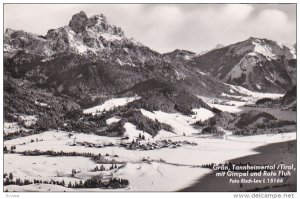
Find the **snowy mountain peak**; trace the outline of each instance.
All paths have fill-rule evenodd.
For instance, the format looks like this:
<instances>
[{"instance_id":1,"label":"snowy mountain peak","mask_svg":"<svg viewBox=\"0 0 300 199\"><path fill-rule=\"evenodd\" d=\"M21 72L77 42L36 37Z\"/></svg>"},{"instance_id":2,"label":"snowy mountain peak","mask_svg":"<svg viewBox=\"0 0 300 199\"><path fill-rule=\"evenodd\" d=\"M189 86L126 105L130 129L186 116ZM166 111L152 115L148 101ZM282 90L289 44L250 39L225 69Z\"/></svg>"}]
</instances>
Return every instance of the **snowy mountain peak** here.
<instances>
[{"instance_id":1,"label":"snowy mountain peak","mask_svg":"<svg viewBox=\"0 0 300 199\"><path fill-rule=\"evenodd\" d=\"M260 57L261 61L269 60L267 61L276 60L283 56L288 59L295 59L296 57L295 50L293 47L276 42L271 40L252 37L250 37L250 38L246 40L229 46L231 50L230 49L229 53L233 53L239 56L244 55L256 57Z\"/></svg>"}]
</instances>

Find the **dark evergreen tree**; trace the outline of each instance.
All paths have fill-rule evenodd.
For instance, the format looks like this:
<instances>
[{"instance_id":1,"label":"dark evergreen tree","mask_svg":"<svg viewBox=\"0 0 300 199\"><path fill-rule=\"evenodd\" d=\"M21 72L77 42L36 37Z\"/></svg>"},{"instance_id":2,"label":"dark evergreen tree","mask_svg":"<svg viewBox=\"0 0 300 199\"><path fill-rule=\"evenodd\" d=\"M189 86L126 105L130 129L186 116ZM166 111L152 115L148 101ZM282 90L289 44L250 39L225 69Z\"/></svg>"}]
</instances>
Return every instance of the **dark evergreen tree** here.
<instances>
[{"instance_id":1,"label":"dark evergreen tree","mask_svg":"<svg viewBox=\"0 0 300 199\"><path fill-rule=\"evenodd\" d=\"M72 183L70 182L69 181L68 188L72 188Z\"/></svg>"},{"instance_id":2,"label":"dark evergreen tree","mask_svg":"<svg viewBox=\"0 0 300 199\"><path fill-rule=\"evenodd\" d=\"M11 173L9 173L9 180L12 181L13 179L13 174Z\"/></svg>"},{"instance_id":3,"label":"dark evergreen tree","mask_svg":"<svg viewBox=\"0 0 300 199\"><path fill-rule=\"evenodd\" d=\"M105 169L106 168L102 165L101 164L100 171L104 171Z\"/></svg>"}]
</instances>

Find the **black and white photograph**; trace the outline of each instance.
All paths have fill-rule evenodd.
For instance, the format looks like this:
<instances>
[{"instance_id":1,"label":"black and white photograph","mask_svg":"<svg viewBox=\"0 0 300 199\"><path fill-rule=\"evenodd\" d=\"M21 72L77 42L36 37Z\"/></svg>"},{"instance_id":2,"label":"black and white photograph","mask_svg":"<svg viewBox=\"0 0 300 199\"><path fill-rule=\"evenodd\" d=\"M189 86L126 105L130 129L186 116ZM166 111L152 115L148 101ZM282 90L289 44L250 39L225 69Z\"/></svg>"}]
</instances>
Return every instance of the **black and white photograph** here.
<instances>
[{"instance_id":1,"label":"black and white photograph","mask_svg":"<svg viewBox=\"0 0 300 199\"><path fill-rule=\"evenodd\" d=\"M3 64L2 85L3 115L1 123L3 131L3 194L8 198L20 193L32 192L126 192L271 192L292 194L297 192L297 57L297 3L159 3L92 3L41 4L40 3L3 3Z\"/></svg>"}]
</instances>

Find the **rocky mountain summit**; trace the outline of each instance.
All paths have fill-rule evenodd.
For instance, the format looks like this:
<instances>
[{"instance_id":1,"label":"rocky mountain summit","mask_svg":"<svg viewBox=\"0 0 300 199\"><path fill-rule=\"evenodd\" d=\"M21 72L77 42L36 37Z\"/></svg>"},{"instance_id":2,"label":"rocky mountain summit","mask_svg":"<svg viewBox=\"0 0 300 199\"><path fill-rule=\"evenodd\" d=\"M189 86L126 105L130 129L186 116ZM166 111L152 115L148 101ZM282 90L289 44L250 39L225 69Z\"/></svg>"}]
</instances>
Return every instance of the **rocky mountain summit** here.
<instances>
[{"instance_id":1,"label":"rocky mountain summit","mask_svg":"<svg viewBox=\"0 0 300 199\"><path fill-rule=\"evenodd\" d=\"M50 29L45 36L38 35L22 31L18 31L10 29L7 29L5 33L4 40L5 45L4 50L5 53L15 53L19 51L23 51L27 53L48 57L61 53L69 52L99 59L110 59L122 65L128 65L135 66L137 61L141 62L149 60L154 61L157 59L158 53L149 49L149 48L131 39L126 38L121 28L109 24L103 14L95 15L89 18L83 11L73 16L68 25L55 29ZM118 59L113 55L118 54Z\"/></svg>"}]
</instances>

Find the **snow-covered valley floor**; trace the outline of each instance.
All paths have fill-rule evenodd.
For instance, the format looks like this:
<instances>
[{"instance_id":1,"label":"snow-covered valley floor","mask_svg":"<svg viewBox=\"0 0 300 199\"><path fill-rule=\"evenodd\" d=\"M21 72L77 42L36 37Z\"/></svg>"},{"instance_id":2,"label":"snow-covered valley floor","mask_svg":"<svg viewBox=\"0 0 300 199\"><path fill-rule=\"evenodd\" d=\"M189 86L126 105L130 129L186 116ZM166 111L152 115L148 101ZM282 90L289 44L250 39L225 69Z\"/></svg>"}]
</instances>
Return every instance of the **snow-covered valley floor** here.
<instances>
[{"instance_id":1,"label":"snow-covered valley floor","mask_svg":"<svg viewBox=\"0 0 300 199\"><path fill-rule=\"evenodd\" d=\"M282 134L251 136L244 137L234 136L227 136L227 139L205 138L190 136L178 136L170 138L172 141L185 140L196 142L198 146L190 146L173 149L167 148L156 150L143 151L131 150L115 146L100 148L93 148L82 146L71 146L67 143L72 141L67 137L67 133L50 131L43 134L39 135L40 139L46 136L44 140L37 143L33 143L19 144L26 141L31 136L8 141L4 143L6 146L16 145L16 151L21 152L27 150L33 150L37 149L43 151L48 150L70 152L89 152L95 154L110 154L108 158L119 155L113 159L125 162L125 165L115 170L93 172L89 171L100 165L93 162L89 157L59 157L37 156L25 156L18 154L4 154L4 171L7 173L13 173L14 177L23 179L58 180L64 180L65 182L83 180L87 179L94 175L102 174L127 179L130 181L129 189L125 190L136 191L175 191L191 185L196 180L208 173L210 170L198 167L203 164L212 163L222 163L227 160L258 153L252 150L257 147L272 143L281 142L296 139L296 132ZM71 170L74 169L81 171L75 177L71 177ZM6 189L19 191L20 187L16 188L10 184ZM95 140L101 141L101 137L93 135ZM39 191L34 185L32 187L34 191ZM54 135L52 139L48 138L50 134ZM142 162L145 158L150 162Z\"/></svg>"},{"instance_id":2,"label":"snow-covered valley floor","mask_svg":"<svg viewBox=\"0 0 300 199\"><path fill-rule=\"evenodd\" d=\"M5 141L4 144L9 150L12 146L16 146L15 154L8 153L4 154L4 173L12 173L15 178L25 179L52 180L64 180L66 184L72 182L89 179L94 176L98 175L121 178L129 180L129 187L124 189L114 190L113 191L176 191L192 185L198 179L211 171L200 166L203 164L218 163L223 163L229 160L258 153L253 149L267 144L274 143L283 142L296 139L296 132L291 130L289 133L279 134L247 136L240 136L228 135L224 138L208 137L198 135L199 130L193 126L194 122L200 119L203 120L213 117L214 113L204 109L194 109L194 115L186 116L179 114L170 114L159 111L153 112L142 110L142 114L153 120L168 124L173 128L173 133L162 130L154 139L145 133L148 142L154 142L164 139L170 139L172 142L181 141L195 142L198 145L185 145L175 148L163 148L152 150L130 150L120 146L122 143L129 142L118 137L108 137L91 134L75 133L71 136L66 132L53 130L34 135L27 136ZM77 156L64 156L52 157L43 155L37 156L25 156L19 153L29 150L37 150L44 152L48 150L58 152L66 152L89 153L96 155L100 154L109 160L113 159L120 163L117 168L109 170L110 164L104 165L106 171L91 171L97 166L102 166L89 157ZM49 184L33 184L24 186L9 185L4 187L4 190L13 191L110 191L106 189L75 189ZM242 112L249 107L244 107L241 103L233 101L234 106L215 104L210 103L208 104L224 111L235 112ZM296 121L296 112L273 109L263 110L273 113L276 118ZM125 126L127 136L132 139L136 138L139 133L143 133L130 123L126 123ZM106 121L108 125L119 120L118 118L112 118ZM75 176L71 175L72 169L79 171ZM76 143L89 143L87 144L73 144ZM93 146L89 146L91 142Z\"/></svg>"}]
</instances>

